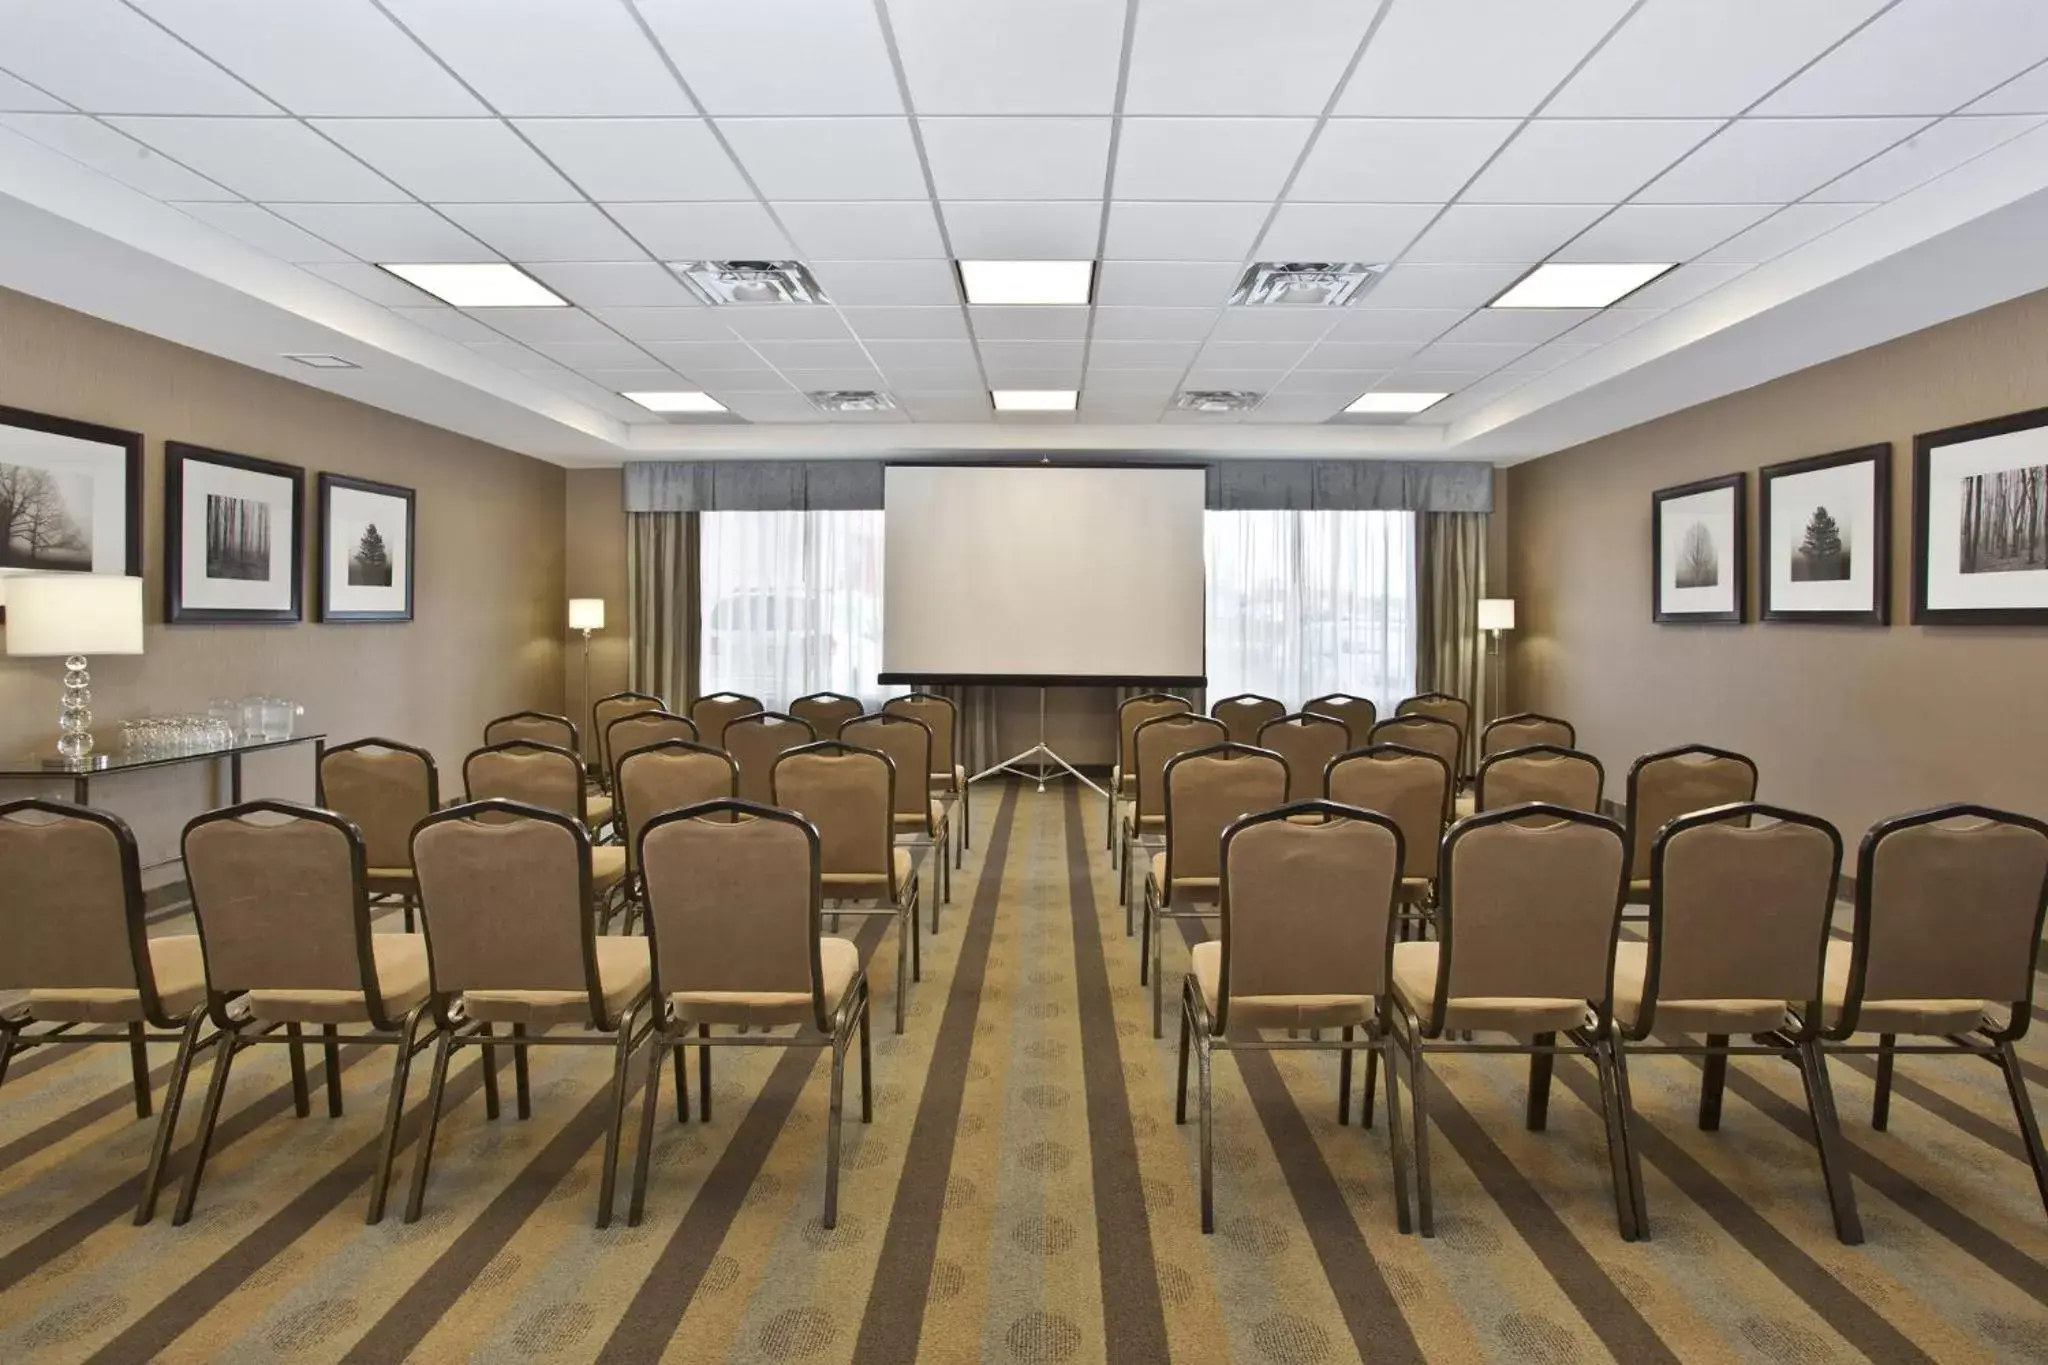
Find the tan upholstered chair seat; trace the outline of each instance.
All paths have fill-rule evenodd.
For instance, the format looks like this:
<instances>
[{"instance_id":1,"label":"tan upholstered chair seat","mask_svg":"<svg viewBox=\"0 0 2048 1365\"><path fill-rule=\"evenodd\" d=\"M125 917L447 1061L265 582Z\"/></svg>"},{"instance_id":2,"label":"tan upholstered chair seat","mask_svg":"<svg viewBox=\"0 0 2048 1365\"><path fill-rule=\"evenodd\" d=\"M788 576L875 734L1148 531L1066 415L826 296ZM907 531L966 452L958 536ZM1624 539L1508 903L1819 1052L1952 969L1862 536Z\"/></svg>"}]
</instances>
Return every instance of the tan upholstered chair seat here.
<instances>
[{"instance_id":1,"label":"tan upholstered chair seat","mask_svg":"<svg viewBox=\"0 0 2048 1365\"><path fill-rule=\"evenodd\" d=\"M1987 1001L1960 999L1917 999L1879 1000L1865 998L1858 1015L1858 1031L1878 1033L1945 1035L1970 1031L1986 1018ZM1827 944L1823 985L1823 1012L1825 1025L1831 1028L1840 1020L1849 982L1852 944L1837 940Z\"/></svg>"},{"instance_id":2,"label":"tan upholstered chair seat","mask_svg":"<svg viewBox=\"0 0 2048 1365\"><path fill-rule=\"evenodd\" d=\"M1477 797L1476 792L1466 791L1455 797L1453 805L1453 814L1455 819L1462 819L1477 813Z\"/></svg>"},{"instance_id":3,"label":"tan upholstered chair seat","mask_svg":"<svg viewBox=\"0 0 2048 1365\"><path fill-rule=\"evenodd\" d=\"M807 1023L813 1019L812 996L805 992L688 991L671 993L669 1000L679 1020L697 1023L773 1026ZM827 1014L834 1013L860 969L859 950L851 940L822 936L819 941L822 991Z\"/></svg>"},{"instance_id":4,"label":"tan upholstered chair seat","mask_svg":"<svg viewBox=\"0 0 2048 1365\"><path fill-rule=\"evenodd\" d=\"M1589 1012L1586 1001L1544 997L1518 998L1468 997L1451 999L1444 1016L1446 1030L1486 1030L1504 1032L1520 1037L1575 1028L1585 1023ZM1421 1020L1427 1022L1434 1008L1438 969L1439 944L1435 942L1396 943L1393 955L1393 993Z\"/></svg>"},{"instance_id":5,"label":"tan upholstered chair seat","mask_svg":"<svg viewBox=\"0 0 2048 1365\"><path fill-rule=\"evenodd\" d=\"M1230 1024L1262 1029L1335 1027L1365 1024L1371 1020L1374 1008L1373 998L1365 995L1289 995L1257 996L1233 995L1230 1004ZM1213 1018L1219 999L1222 944L1213 940L1194 945L1191 951L1191 967L1206 1006Z\"/></svg>"},{"instance_id":6,"label":"tan upholstered chair seat","mask_svg":"<svg viewBox=\"0 0 2048 1365\"><path fill-rule=\"evenodd\" d=\"M1397 894L1399 900L1405 903L1414 904L1427 899L1433 891L1432 879L1424 877L1401 877Z\"/></svg>"},{"instance_id":7,"label":"tan upholstered chair seat","mask_svg":"<svg viewBox=\"0 0 2048 1365\"><path fill-rule=\"evenodd\" d=\"M1186 877L1174 879L1169 890L1166 879L1166 853L1154 854L1150 862L1150 877L1166 893L1167 904L1182 899L1215 901L1220 898L1220 877Z\"/></svg>"},{"instance_id":8,"label":"tan upholstered chair seat","mask_svg":"<svg viewBox=\"0 0 2048 1365\"><path fill-rule=\"evenodd\" d=\"M464 1010L473 1018L486 1022L514 1023L543 1028L559 1024L589 1024L589 994L582 990L546 990L542 991L472 991L463 993ZM594 939L595 960L606 1013L612 1019L618 1019L649 988L651 977L648 939L641 937L599 936Z\"/></svg>"},{"instance_id":9,"label":"tan upholstered chair seat","mask_svg":"<svg viewBox=\"0 0 2048 1365\"><path fill-rule=\"evenodd\" d=\"M612 821L614 810L614 798L609 795L593 795L585 797L586 824L589 828L594 830Z\"/></svg>"},{"instance_id":10,"label":"tan upholstered chair seat","mask_svg":"<svg viewBox=\"0 0 2048 1365\"><path fill-rule=\"evenodd\" d=\"M1628 889L1626 903L1633 904L1648 904L1651 896L1651 882L1647 879L1631 879L1628 884Z\"/></svg>"},{"instance_id":11,"label":"tan upholstered chair seat","mask_svg":"<svg viewBox=\"0 0 2048 1365\"><path fill-rule=\"evenodd\" d=\"M1784 1020L1786 1001L1757 999L1661 1000L1656 1003L1654 1024L1657 1029L1692 1034L1735 1034L1761 1032L1777 1028ZM1617 946L1614 973L1614 1013L1623 1026L1633 1027L1638 1020L1646 984L1649 944L1625 941Z\"/></svg>"},{"instance_id":12,"label":"tan upholstered chair seat","mask_svg":"<svg viewBox=\"0 0 2048 1365\"><path fill-rule=\"evenodd\" d=\"M912 813L899 813L894 817L897 827L906 827L914 831L922 831L926 826L927 817ZM944 802L934 799L929 804L928 818L931 826L935 827L944 822L945 817Z\"/></svg>"},{"instance_id":13,"label":"tan upholstered chair seat","mask_svg":"<svg viewBox=\"0 0 2048 1365\"><path fill-rule=\"evenodd\" d=\"M426 999L430 985L424 935L378 933L370 935L379 990L387 1018L399 1018ZM362 992L339 990L255 990L246 996L252 1018L263 1022L358 1023L368 1020Z\"/></svg>"},{"instance_id":14,"label":"tan upholstered chair seat","mask_svg":"<svg viewBox=\"0 0 2048 1365\"><path fill-rule=\"evenodd\" d=\"M371 885L373 894L379 893L384 889L396 884L410 887L415 877L414 869L397 867L387 868L372 867L365 870L366 881Z\"/></svg>"},{"instance_id":15,"label":"tan upholstered chair seat","mask_svg":"<svg viewBox=\"0 0 2048 1365\"><path fill-rule=\"evenodd\" d=\"M183 1018L205 1000L204 964L199 940L195 934L148 938L148 948L160 1002L166 1016ZM70 989L33 989L26 996L33 1018L63 1022L98 1023L126 1023L143 1019L138 991L115 988L78 988Z\"/></svg>"},{"instance_id":16,"label":"tan upholstered chair seat","mask_svg":"<svg viewBox=\"0 0 2048 1365\"><path fill-rule=\"evenodd\" d=\"M623 879L626 869L627 850L624 845L593 845L591 851L592 889L600 891L607 889Z\"/></svg>"},{"instance_id":17,"label":"tan upholstered chair seat","mask_svg":"<svg viewBox=\"0 0 2048 1365\"><path fill-rule=\"evenodd\" d=\"M829 899L883 898L890 894L880 874L850 873L823 873L821 879L825 897ZM907 889L912 875L913 857L911 849L899 847L892 850L892 880L898 891Z\"/></svg>"},{"instance_id":18,"label":"tan upholstered chair seat","mask_svg":"<svg viewBox=\"0 0 2048 1365\"><path fill-rule=\"evenodd\" d=\"M965 789L967 778L965 765L955 765L950 776L952 784L949 794L956 794ZM933 783L943 785L949 780L949 775L944 772L934 772L929 775Z\"/></svg>"}]
</instances>

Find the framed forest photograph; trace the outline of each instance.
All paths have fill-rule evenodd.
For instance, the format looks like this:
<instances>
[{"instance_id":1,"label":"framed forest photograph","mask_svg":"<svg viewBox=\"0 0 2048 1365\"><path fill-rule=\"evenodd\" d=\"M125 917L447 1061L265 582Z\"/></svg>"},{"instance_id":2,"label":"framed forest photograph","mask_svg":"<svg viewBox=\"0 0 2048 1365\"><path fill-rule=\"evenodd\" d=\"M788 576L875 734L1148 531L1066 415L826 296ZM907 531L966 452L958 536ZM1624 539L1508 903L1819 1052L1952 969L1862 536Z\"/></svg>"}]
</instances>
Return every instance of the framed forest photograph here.
<instances>
[{"instance_id":1,"label":"framed forest photograph","mask_svg":"<svg viewBox=\"0 0 2048 1365\"><path fill-rule=\"evenodd\" d=\"M141 493L143 474L143 439L141 434L0 405L0 623L5 621L6 578L28 572L72 572L138 576L142 573Z\"/></svg>"},{"instance_id":2,"label":"framed forest photograph","mask_svg":"<svg viewBox=\"0 0 2048 1365\"><path fill-rule=\"evenodd\" d=\"M333 623L402 622L414 619L414 489L322 472L318 482L321 547L319 557L318 620Z\"/></svg>"},{"instance_id":3,"label":"framed forest photograph","mask_svg":"<svg viewBox=\"0 0 2048 1365\"><path fill-rule=\"evenodd\" d=\"M1914 447L1915 507L1913 621L1930 624L2048 624L2048 409L2039 409L1915 436Z\"/></svg>"},{"instance_id":4,"label":"framed forest photograph","mask_svg":"<svg viewBox=\"0 0 2048 1365\"><path fill-rule=\"evenodd\" d=\"M1660 623L1741 623L1746 617L1746 541L1744 519L1748 474L1738 473L1655 491L1652 495L1652 583L1653 621Z\"/></svg>"},{"instance_id":5,"label":"framed forest photograph","mask_svg":"<svg viewBox=\"0 0 2048 1365\"><path fill-rule=\"evenodd\" d=\"M304 471L298 466L171 441L165 442L165 619L171 623L291 623L303 620Z\"/></svg>"},{"instance_id":6,"label":"framed forest photograph","mask_svg":"<svg viewBox=\"0 0 2048 1365\"><path fill-rule=\"evenodd\" d=\"M1761 615L1765 621L1885 625L1889 620L1889 591L1891 446L1885 443L1768 466L1759 472L1759 527L1763 543Z\"/></svg>"}]
</instances>

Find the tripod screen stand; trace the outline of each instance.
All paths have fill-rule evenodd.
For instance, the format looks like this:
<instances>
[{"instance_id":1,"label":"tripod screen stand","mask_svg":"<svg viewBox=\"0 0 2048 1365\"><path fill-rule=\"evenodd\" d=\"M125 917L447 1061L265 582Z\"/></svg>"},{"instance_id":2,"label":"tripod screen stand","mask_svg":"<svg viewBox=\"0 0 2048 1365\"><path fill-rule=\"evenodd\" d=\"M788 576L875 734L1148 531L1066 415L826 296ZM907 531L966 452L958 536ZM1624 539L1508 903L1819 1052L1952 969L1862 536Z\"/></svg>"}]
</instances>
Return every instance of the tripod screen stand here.
<instances>
[{"instance_id":1,"label":"tripod screen stand","mask_svg":"<svg viewBox=\"0 0 2048 1365\"><path fill-rule=\"evenodd\" d=\"M1038 741L1029 748L974 775L969 781L978 781L1000 774L1009 774L1035 781L1039 792L1045 792L1047 782L1064 776L1071 777L1101 795L1106 795L1103 788L1087 778L1048 744L1046 737L1046 688L1041 685L1038 689Z\"/></svg>"}]
</instances>

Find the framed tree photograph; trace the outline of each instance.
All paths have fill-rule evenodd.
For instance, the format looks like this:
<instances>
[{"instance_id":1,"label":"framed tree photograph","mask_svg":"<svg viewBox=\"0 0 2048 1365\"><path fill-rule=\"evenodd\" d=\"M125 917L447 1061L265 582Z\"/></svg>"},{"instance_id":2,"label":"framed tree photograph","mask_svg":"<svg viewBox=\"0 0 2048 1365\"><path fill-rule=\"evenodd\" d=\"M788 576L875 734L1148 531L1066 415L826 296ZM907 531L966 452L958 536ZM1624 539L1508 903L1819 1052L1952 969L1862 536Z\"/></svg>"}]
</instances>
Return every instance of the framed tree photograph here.
<instances>
[{"instance_id":1,"label":"framed tree photograph","mask_svg":"<svg viewBox=\"0 0 2048 1365\"><path fill-rule=\"evenodd\" d=\"M335 623L411 621L414 613L414 490L323 472L318 480L321 535L318 620Z\"/></svg>"},{"instance_id":2,"label":"framed tree photograph","mask_svg":"<svg viewBox=\"0 0 2048 1365\"><path fill-rule=\"evenodd\" d=\"M1746 559L1745 512L1747 473L1738 473L1656 491L1652 495L1653 621L1660 623L1739 623L1746 619Z\"/></svg>"},{"instance_id":3,"label":"framed tree photograph","mask_svg":"<svg viewBox=\"0 0 2048 1365\"><path fill-rule=\"evenodd\" d=\"M304 471L298 466L176 442L165 442L165 617L169 623L295 623L303 620Z\"/></svg>"},{"instance_id":4,"label":"framed tree photograph","mask_svg":"<svg viewBox=\"0 0 2048 1365\"><path fill-rule=\"evenodd\" d=\"M1915 521L1912 620L1928 624L2048 624L2048 409L2039 409L1915 436L1914 447Z\"/></svg>"},{"instance_id":5,"label":"framed tree photograph","mask_svg":"<svg viewBox=\"0 0 2048 1365\"><path fill-rule=\"evenodd\" d=\"M0 623L5 621L6 578L23 572L84 572L130 576L142 575L142 521L143 439L141 434L0 405Z\"/></svg>"},{"instance_id":6,"label":"framed tree photograph","mask_svg":"<svg viewBox=\"0 0 2048 1365\"><path fill-rule=\"evenodd\" d=\"M1889 585L1891 446L1885 443L1768 466L1759 473L1759 524L1763 545L1761 615L1765 621L1884 625L1889 623Z\"/></svg>"}]
</instances>

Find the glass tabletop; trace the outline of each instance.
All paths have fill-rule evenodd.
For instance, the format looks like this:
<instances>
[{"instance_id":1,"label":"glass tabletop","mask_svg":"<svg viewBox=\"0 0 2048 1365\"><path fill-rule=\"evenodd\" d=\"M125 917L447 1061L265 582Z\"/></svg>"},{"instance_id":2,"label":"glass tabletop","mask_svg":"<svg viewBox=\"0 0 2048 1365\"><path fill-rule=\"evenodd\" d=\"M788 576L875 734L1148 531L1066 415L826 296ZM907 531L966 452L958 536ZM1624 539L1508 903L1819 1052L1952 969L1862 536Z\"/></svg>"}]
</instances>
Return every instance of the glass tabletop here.
<instances>
[{"instance_id":1,"label":"glass tabletop","mask_svg":"<svg viewBox=\"0 0 2048 1365\"><path fill-rule=\"evenodd\" d=\"M115 749L96 751L81 763L68 763L53 752L18 754L0 760L0 778L57 778L101 775L251 754L324 740L324 733L295 735L285 739L239 742L173 754L131 754Z\"/></svg>"}]
</instances>

